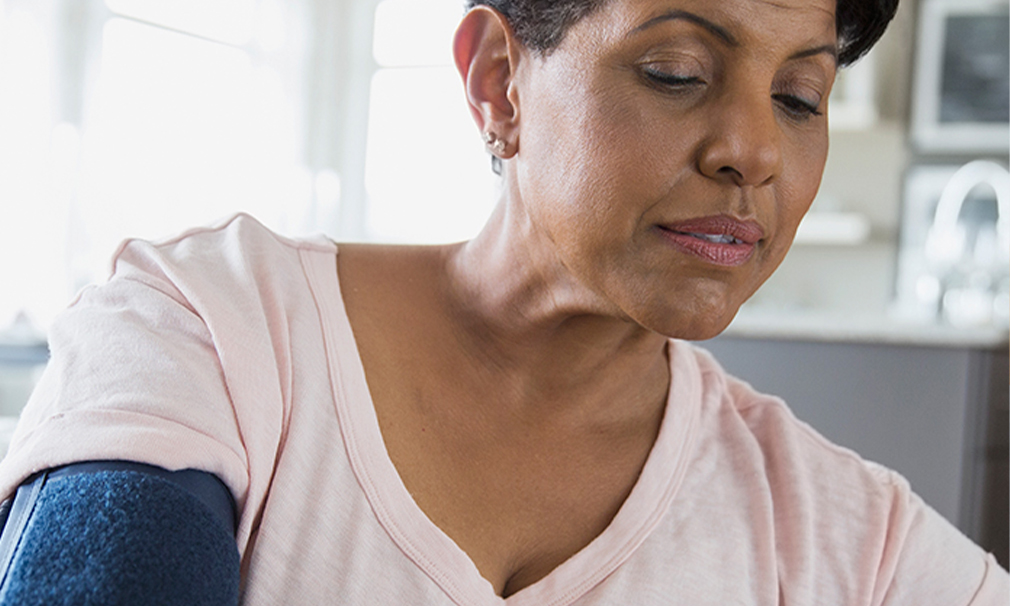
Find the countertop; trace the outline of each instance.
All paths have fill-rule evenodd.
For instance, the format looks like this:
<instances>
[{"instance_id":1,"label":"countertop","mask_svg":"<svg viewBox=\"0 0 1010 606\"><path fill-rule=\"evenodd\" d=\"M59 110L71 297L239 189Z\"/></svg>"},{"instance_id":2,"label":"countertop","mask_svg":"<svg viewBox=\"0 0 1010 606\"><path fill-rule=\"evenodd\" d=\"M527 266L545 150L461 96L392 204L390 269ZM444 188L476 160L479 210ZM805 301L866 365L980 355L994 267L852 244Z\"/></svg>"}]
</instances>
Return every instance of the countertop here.
<instances>
[{"instance_id":1,"label":"countertop","mask_svg":"<svg viewBox=\"0 0 1010 606\"><path fill-rule=\"evenodd\" d=\"M883 314L843 314L838 312L753 310L745 307L722 335L729 338L768 339L883 344L959 348L990 349L1010 347L1010 330L1005 326L981 326L963 327L935 322L926 322L893 317Z\"/></svg>"}]
</instances>

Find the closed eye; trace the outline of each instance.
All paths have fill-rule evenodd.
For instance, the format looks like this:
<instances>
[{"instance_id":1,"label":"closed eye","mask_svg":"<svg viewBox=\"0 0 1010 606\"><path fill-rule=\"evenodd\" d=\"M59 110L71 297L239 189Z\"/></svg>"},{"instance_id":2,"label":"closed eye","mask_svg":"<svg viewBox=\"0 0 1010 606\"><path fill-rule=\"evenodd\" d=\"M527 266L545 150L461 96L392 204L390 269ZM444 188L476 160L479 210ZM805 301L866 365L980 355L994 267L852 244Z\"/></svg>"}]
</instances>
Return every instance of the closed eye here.
<instances>
[{"instance_id":1,"label":"closed eye","mask_svg":"<svg viewBox=\"0 0 1010 606\"><path fill-rule=\"evenodd\" d=\"M647 67L642 70L647 78L655 83L674 88L681 87L687 87L705 83L701 78L694 76L684 76L665 72Z\"/></svg>"},{"instance_id":2,"label":"closed eye","mask_svg":"<svg viewBox=\"0 0 1010 606\"><path fill-rule=\"evenodd\" d=\"M816 104L795 95L779 94L775 94L771 96L781 107L793 117L797 119L803 120L822 115Z\"/></svg>"}]
</instances>

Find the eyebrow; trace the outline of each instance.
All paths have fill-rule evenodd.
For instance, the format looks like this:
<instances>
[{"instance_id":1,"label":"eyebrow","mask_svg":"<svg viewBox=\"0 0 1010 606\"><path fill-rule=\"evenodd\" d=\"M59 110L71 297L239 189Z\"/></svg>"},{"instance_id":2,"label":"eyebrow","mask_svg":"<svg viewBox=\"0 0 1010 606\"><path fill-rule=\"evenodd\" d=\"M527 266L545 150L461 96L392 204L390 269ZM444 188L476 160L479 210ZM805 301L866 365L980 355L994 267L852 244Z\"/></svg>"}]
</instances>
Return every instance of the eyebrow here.
<instances>
[{"instance_id":1,"label":"eyebrow","mask_svg":"<svg viewBox=\"0 0 1010 606\"><path fill-rule=\"evenodd\" d=\"M636 33L650 28L660 23L673 20L686 20L702 27L721 39L729 46L739 46L739 41L725 28L696 14L682 10L670 10L647 21L634 29L632 33Z\"/></svg>"},{"instance_id":2,"label":"eyebrow","mask_svg":"<svg viewBox=\"0 0 1010 606\"><path fill-rule=\"evenodd\" d=\"M838 49L836 45L828 45L824 45L800 51L790 56L790 59L799 59L814 56L821 54L826 54L830 56L836 65L839 63L838 53Z\"/></svg>"},{"instance_id":3,"label":"eyebrow","mask_svg":"<svg viewBox=\"0 0 1010 606\"><path fill-rule=\"evenodd\" d=\"M700 26L719 38L729 46L736 47L740 45L736 37L727 29L705 18L691 12L682 10L670 10L647 21L634 29L631 33L637 33L666 21L679 20L684 20ZM829 55L838 65L838 50L836 45L827 44L800 51L790 56L790 60L799 59L824 54Z\"/></svg>"}]
</instances>

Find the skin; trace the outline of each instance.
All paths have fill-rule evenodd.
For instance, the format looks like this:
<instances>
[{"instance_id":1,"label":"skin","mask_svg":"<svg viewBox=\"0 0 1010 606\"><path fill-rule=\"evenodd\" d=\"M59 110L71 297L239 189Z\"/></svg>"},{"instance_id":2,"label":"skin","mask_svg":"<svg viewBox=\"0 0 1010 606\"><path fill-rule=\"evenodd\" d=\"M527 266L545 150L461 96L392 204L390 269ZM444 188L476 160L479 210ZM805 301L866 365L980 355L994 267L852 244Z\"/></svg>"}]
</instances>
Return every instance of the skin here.
<instances>
[{"instance_id":1,"label":"skin","mask_svg":"<svg viewBox=\"0 0 1010 606\"><path fill-rule=\"evenodd\" d=\"M338 266L343 294L389 456L419 508L468 554L499 595L508 596L542 578L604 530L632 489L658 432L670 379L666 352L667 338L705 339L718 334L782 260L817 189L827 153L826 103L835 72L834 2L826 0L614 0L571 27L561 45L543 58L522 47L502 17L486 7L469 11L456 34L454 51L476 125L505 139L503 197L485 229L471 242L441 247L342 246ZM748 222L760 235L746 254L724 264L684 248L668 228L710 216Z\"/></svg>"}]
</instances>

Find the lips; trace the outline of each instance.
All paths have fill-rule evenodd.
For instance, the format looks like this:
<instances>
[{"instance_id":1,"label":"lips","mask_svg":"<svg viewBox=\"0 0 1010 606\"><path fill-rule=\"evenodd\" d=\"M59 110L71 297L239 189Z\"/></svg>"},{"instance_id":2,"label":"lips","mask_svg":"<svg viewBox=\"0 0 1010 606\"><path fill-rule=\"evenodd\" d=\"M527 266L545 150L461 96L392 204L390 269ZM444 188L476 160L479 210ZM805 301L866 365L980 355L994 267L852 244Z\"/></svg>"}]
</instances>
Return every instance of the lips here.
<instances>
[{"instance_id":1,"label":"lips","mask_svg":"<svg viewBox=\"0 0 1010 606\"><path fill-rule=\"evenodd\" d=\"M765 235L759 224L753 221L743 221L724 215L699 218L658 226L663 237L675 249L716 265L731 267L744 264L751 258L757 245Z\"/></svg>"}]
</instances>

